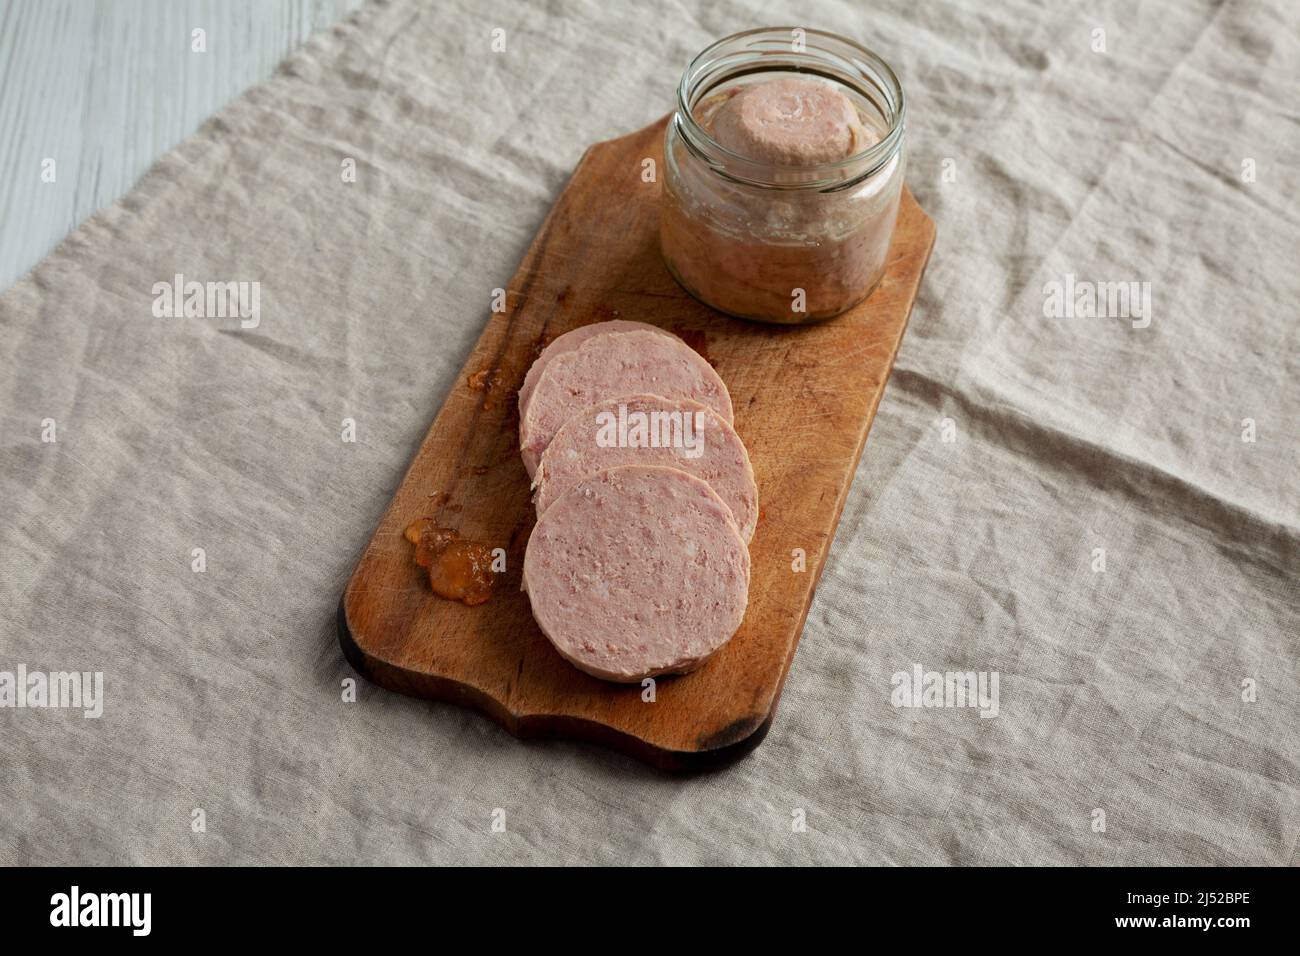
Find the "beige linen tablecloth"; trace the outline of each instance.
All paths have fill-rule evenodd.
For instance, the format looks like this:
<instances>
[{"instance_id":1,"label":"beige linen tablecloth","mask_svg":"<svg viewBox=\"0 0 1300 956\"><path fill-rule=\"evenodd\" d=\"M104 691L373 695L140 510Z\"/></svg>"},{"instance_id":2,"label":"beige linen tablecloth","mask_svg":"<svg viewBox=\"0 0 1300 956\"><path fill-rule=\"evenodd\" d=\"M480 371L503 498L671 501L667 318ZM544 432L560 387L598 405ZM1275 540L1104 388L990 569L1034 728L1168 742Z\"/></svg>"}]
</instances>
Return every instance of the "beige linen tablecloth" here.
<instances>
[{"instance_id":1,"label":"beige linen tablecloth","mask_svg":"<svg viewBox=\"0 0 1300 956\"><path fill-rule=\"evenodd\" d=\"M1296 863L1300 612L1298 301L1300 294L1300 15L1292 3L1024 5L979 3L629 5L593 2L424 4L376 4L312 40L270 81L228 107L0 299L0 669L103 671L105 704L99 720L66 710L0 709L0 863L433 862ZM486 319L493 288L504 285L586 144L638 128L668 111L685 60L716 36L773 22L799 23L856 36L895 63L910 97L910 187L939 225L938 246L869 441L770 736L751 757L715 775L674 779L585 744L518 742L479 715L362 685L348 703L333 614L346 577ZM999 714L891 706L892 674L918 666L999 673ZM154 283L186 279L260 282L260 324L153 316ZM1150 319L1045 317L1045 287L1073 280L1150 282ZM356 443L339 440L344 418L356 421Z\"/></svg>"}]
</instances>

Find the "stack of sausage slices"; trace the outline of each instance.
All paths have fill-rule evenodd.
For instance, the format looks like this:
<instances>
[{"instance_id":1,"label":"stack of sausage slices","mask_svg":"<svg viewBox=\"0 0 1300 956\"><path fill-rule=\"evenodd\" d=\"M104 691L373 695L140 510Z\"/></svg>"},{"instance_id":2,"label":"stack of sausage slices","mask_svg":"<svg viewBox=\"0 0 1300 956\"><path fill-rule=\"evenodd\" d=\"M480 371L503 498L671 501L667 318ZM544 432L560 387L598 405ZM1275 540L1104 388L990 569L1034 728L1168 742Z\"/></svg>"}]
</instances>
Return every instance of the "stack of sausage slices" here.
<instances>
[{"instance_id":1,"label":"stack of sausage slices","mask_svg":"<svg viewBox=\"0 0 1300 956\"><path fill-rule=\"evenodd\" d=\"M581 327L554 340L530 367L519 393L521 455L532 480L538 519L527 546L522 581L540 628L563 656L580 669L602 679L625 682L694 669L727 642L740 626L747 605L750 568L748 548L758 517L758 493L747 451L733 427L733 408L727 388L710 364L678 337L644 322L612 321Z\"/></svg>"}]
</instances>

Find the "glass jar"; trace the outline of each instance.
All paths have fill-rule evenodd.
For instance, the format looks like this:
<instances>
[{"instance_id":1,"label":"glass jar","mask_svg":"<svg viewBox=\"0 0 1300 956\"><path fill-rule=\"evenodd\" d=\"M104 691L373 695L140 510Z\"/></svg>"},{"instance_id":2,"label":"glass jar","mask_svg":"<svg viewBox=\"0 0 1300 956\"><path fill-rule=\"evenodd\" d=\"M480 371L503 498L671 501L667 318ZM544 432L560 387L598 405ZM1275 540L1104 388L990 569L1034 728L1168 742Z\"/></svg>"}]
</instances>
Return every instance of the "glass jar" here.
<instances>
[{"instance_id":1,"label":"glass jar","mask_svg":"<svg viewBox=\"0 0 1300 956\"><path fill-rule=\"evenodd\" d=\"M765 28L732 35L703 50L688 66L679 85L677 110L666 131L661 220L661 247L666 264L679 283L697 299L725 313L759 321L796 324L830 318L865 300L885 272L904 176L905 102L899 81L886 62L867 48L830 33L792 28ZM849 141L850 156L811 164L753 157L722 145L714 135L713 122L729 99L753 84L795 76L830 85L849 100L862 126Z\"/></svg>"}]
</instances>

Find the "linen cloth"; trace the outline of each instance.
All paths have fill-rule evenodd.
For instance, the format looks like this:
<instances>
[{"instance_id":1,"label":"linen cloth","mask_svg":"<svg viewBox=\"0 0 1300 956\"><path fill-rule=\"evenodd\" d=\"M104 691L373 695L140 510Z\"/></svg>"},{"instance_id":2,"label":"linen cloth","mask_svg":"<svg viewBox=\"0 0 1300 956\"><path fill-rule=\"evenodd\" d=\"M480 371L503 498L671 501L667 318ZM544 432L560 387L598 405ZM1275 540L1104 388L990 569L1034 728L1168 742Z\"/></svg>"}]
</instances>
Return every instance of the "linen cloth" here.
<instances>
[{"instance_id":1,"label":"linen cloth","mask_svg":"<svg viewBox=\"0 0 1300 956\"><path fill-rule=\"evenodd\" d=\"M850 862L880 864L1296 864L1300 813L1298 414L1300 14L1284 1L1159 4L674 3L658 7L565 0L539 4L378 2L312 39L268 81L225 109L0 298L0 495L0 668L104 671L103 718L56 710L0 710L0 863ZM720 35L781 22L838 31L879 50L897 68L909 97L910 187L938 225L937 247L869 440L770 735L751 756L717 773L675 778L585 743L518 741L478 714L360 684L356 703L344 702L334 614L345 580L485 321L492 289L505 284L586 144L637 129L667 112L687 58ZM260 281L260 325L151 315L154 282L185 278ZM999 672L1000 714L891 706L891 675L913 668ZM1045 317L1045 285L1063 279L1150 282L1152 321ZM357 442L340 441L342 419L356 420Z\"/></svg>"}]
</instances>

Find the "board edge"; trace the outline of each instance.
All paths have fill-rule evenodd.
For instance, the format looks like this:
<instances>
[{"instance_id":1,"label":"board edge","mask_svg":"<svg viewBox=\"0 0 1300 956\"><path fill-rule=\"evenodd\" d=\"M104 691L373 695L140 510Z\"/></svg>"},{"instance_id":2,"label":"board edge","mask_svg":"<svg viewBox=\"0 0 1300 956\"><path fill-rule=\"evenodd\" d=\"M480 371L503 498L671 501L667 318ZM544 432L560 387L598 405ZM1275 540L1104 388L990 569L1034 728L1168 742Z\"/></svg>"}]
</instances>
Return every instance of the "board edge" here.
<instances>
[{"instance_id":1,"label":"board edge","mask_svg":"<svg viewBox=\"0 0 1300 956\"><path fill-rule=\"evenodd\" d=\"M369 654L355 639L346 610L346 589L340 599L336 616L337 637L344 657L353 670L370 682L406 696L464 706L480 713L520 740L559 738L599 744L639 760L662 771L677 773L701 773L731 765L756 749L770 730L780 696L779 688L767 713L745 717L711 736L718 746L689 750L668 749L596 721L566 715L514 713L498 699L472 685L432 673L411 671Z\"/></svg>"}]
</instances>

